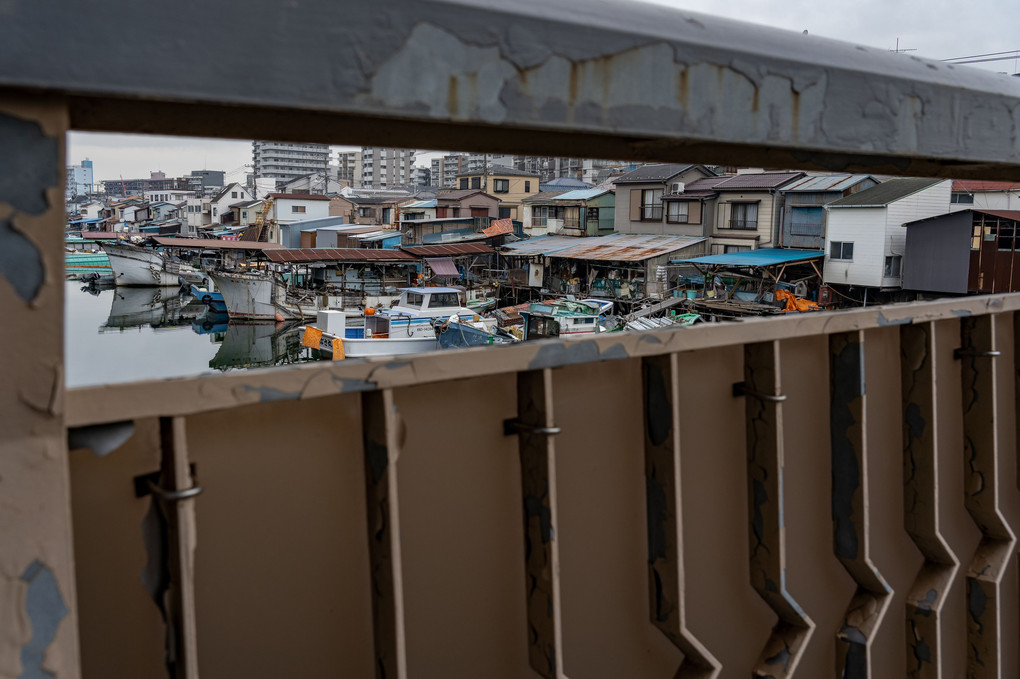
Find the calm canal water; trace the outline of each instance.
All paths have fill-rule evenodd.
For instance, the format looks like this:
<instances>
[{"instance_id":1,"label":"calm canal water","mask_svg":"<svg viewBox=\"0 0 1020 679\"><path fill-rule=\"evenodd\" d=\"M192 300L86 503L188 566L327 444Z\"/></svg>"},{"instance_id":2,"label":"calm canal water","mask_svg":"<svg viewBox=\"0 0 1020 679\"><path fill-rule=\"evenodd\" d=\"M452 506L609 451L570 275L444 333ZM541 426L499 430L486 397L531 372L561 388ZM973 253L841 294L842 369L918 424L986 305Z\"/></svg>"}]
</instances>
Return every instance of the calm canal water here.
<instances>
[{"instance_id":1,"label":"calm canal water","mask_svg":"<svg viewBox=\"0 0 1020 679\"><path fill-rule=\"evenodd\" d=\"M65 353L68 387L76 387L195 375L229 370L268 366L312 360L310 351L301 347L297 323L282 324L270 322L228 322L226 314L215 314L190 296L179 296L179 288L112 288L89 291L78 281L67 281L65 285Z\"/></svg>"}]
</instances>

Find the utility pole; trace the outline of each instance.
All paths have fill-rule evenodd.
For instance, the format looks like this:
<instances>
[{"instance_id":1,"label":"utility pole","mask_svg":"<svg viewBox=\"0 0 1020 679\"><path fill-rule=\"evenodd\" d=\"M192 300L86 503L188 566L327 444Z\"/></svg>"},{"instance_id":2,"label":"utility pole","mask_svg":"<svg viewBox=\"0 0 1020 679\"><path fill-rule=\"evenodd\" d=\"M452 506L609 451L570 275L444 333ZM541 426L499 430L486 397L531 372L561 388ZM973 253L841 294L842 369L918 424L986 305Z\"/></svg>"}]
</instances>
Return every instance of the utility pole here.
<instances>
[{"instance_id":1,"label":"utility pole","mask_svg":"<svg viewBox=\"0 0 1020 679\"><path fill-rule=\"evenodd\" d=\"M899 37L896 40L896 48L892 51L895 53L902 53L912 51L916 51L916 48L899 48Z\"/></svg>"}]
</instances>

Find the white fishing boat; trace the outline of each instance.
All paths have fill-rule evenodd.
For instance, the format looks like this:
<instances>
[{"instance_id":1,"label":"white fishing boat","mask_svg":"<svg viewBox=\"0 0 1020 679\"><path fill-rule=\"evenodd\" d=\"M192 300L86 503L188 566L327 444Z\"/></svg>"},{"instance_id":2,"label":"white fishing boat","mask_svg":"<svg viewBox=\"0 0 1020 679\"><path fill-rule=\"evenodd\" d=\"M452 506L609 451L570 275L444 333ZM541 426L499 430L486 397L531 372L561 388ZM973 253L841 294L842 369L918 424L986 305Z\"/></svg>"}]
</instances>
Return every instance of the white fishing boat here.
<instances>
[{"instance_id":1,"label":"white fishing boat","mask_svg":"<svg viewBox=\"0 0 1020 679\"><path fill-rule=\"evenodd\" d=\"M317 295L313 291L289 286L279 275L269 272L212 272L208 274L221 294L228 313L231 318L254 320L272 320L279 321L315 318L317 311L338 301L327 295Z\"/></svg>"},{"instance_id":2,"label":"white fishing boat","mask_svg":"<svg viewBox=\"0 0 1020 679\"><path fill-rule=\"evenodd\" d=\"M183 282L201 280L202 276L195 268L163 252L126 243L102 243L102 248L106 252L116 285L121 286L151 286L162 287L179 285Z\"/></svg>"},{"instance_id":3,"label":"white fishing boat","mask_svg":"<svg viewBox=\"0 0 1020 679\"><path fill-rule=\"evenodd\" d=\"M343 312L326 310L320 313L316 324L305 328L302 342L304 346L319 349L323 354L337 358L353 358L410 354L440 349L435 327L436 321L445 321L454 316L478 323L495 325L495 319L482 319L470 309L462 305L460 297L461 291L456 288L428 287L402 289L398 302L389 309L366 309L363 316L363 328L348 328L348 316Z\"/></svg>"}]
</instances>

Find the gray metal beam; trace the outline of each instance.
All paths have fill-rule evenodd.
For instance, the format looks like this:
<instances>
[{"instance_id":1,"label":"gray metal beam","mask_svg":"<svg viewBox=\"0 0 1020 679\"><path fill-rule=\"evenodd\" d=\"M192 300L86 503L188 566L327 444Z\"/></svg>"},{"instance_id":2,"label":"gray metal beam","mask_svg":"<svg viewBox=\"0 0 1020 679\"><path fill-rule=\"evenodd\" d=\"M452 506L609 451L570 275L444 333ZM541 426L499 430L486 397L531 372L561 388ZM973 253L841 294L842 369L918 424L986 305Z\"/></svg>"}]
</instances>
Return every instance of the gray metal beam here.
<instances>
[{"instance_id":1,"label":"gray metal beam","mask_svg":"<svg viewBox=\"0 0 1020 679\"><path fill-rule=\"evenodd\" d=\"M46 3L13 0L4 5L5 40L0 41L0 90L29 90L67 96L74 128L286 138L415 146L433 146L610 157L679 159L955 176L1020 177L1020 83L1014 78L825 39L640 3L591 0L579 5L529 0L503 4L487 0L392 0L367 4L353 0L315 0L289 4L183 0L172 13L149 3L112 0L84 11L55 11ZM164 109L170 101L188 106Z\"/></svg>"}]
</instances>

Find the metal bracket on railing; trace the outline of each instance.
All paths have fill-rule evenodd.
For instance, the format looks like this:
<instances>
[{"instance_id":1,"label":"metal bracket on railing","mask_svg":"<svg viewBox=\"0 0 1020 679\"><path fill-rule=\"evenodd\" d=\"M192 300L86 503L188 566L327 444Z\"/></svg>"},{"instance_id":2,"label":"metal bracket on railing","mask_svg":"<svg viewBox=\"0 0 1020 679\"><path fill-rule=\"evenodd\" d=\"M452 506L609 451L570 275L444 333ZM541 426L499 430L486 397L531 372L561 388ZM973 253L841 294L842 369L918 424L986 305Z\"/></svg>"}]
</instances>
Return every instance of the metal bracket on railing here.
<instances>
[{"instance_id":1,"label":"metal bracket on railing","mask_svg":"<svg viewBox=\"0 0 1020 679\"><path fill-rule=\"evenodd\" d=\"M173 502L194 498L201 494L205 489L201 486L193 486L192 488L175 491L171 491L161 487L150 481L147 485L152 494L164 501Z\"/></svg>"},{"instance_id":2,"label":"metal bracket on railing","mask_svg":"<svg viewBox=\"0 0 1020 679\"><path fill-rule=\"evenodd\" d=\"M764 393L749 389L745 382L733 383L733 393L734 397L745 396L749 396L761 400L771 402L782 402L787 399L787 395L773 395Z\"/></svg>"},{"instance_id":3,"label":"metal bracket on railing","mask_svg":"<svg viewBox=\"0 0 1020 679\"><path fill-rule=\"evenodd\" d=\"M136 497L140 498L150 494L165 502L175 502L198 497L204 490L203 486L197 484L191 488L173 491L158 485L160 471L138 476L133 479ZM195 479L195 466L190 464L192 478Z\"/></svg>"},{"instance_id":4,"label":"metal bracket on railing","mask_svg":"<svg viewBox=\"0 0 1020 679\"><path fill-rule=\"evenodd\" d=\"M562 431L560 427L550 427L531 425L523 423L517 418L508 419L503 422L505 436L515 435L522 433L545 435L549 436L558 434Z\"/></svg>"},{"instance_id":5,"label":"metal bracket on railing","mask_svg":"<svg viewBox=\"0 0 1020 679\"><path fill-rule=\"evenodd\" d=\"M1001 352L996 350L986 351L979 351L971 349L958 348L954 350L953 355L954 359L959 360L964 357L967 356L979 358L983 357L992 358L996 358L1000 356Z\"/></svg>"}]
</instances>

